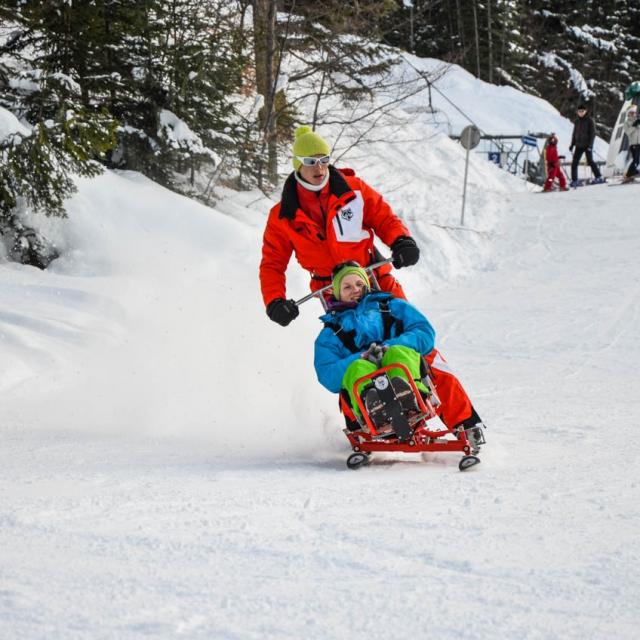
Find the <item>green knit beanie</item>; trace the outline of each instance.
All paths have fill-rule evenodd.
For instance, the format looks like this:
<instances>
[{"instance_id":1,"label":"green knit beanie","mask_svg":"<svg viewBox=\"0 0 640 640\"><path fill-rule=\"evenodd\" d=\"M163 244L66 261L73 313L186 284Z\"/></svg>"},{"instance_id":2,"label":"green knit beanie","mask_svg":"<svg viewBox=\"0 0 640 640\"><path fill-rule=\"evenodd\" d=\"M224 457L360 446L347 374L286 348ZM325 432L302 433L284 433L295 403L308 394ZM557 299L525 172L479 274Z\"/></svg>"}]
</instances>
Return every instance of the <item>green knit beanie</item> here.
<instances>
[{"instance_id":1,"label":"green knit beanie","mask_svg":"<svg viewBox=\"0 0 640 640\"><path fill-rule=\"evenodd\" d=\"M365 269L359 266L349 265L345 265L333 276L332 285L333 294L336 300L340 300L340 287L343 279L350 274L356 274L365 282L367 290L371 289L368 275Z\"/></svg>"},{"instance_id":2,"label":"green knit beanie","mask_svg":"<svg viewBox=\"0 0 640 640\"><path fill-rule=\"evenodd\" d=\"M310 127L305 125L297 128L295 132L295 138L292 149L293 157L292 162L296 172L302 163L294 156L309 157L319 155L325 156L330 154L330 148L327 142L318 134L313 131Z\"/></svg>"}]
</instances>

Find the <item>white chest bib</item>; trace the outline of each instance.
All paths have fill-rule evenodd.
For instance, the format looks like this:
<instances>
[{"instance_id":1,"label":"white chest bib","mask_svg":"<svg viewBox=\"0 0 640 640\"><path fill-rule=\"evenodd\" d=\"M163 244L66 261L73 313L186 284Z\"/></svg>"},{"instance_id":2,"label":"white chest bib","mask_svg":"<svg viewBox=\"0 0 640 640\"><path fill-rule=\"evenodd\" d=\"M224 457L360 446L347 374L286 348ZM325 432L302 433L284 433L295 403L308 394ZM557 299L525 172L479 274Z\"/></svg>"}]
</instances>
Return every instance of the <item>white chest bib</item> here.
<instances>
[{"instance_id":1,"label":"white chest bib","mask_svg":"<svg viewBox=\"0 0 640 640\"><path fill-rule=\"evenodd\" d=\"M364 201L361 192L357 190L354 193L356 197L339 210L333 220L333 226L335 235L338 242L357 242L370 237L369 232L363 229Z\"/></svg>"}]
</instances>

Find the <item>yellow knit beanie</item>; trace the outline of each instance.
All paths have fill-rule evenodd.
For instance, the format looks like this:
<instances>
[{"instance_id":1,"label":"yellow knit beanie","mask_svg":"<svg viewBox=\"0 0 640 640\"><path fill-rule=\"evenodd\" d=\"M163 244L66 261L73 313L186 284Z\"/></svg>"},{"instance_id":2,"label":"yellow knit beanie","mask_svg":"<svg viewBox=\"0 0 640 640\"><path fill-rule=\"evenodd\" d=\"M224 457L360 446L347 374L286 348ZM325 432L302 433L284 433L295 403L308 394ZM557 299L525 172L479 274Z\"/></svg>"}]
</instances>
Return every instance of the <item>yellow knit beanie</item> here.
<instances>
[{"instance_id":1,"label":"yellow knit beanie","mask_svg":"<svg viewBox=\"0 0 640 640\"><path fill-rule=\"evenodd\" d=\"M295 171L300 167L301 163L295 156L305 157L309 157L317 155L323 155L325 156L330 154L330 148L328 144L320 135L316 133L308 126L304 125L297 128L295 132L295 138L292 149L293 157L292 161Z\"/></svg>"}]
</instances>

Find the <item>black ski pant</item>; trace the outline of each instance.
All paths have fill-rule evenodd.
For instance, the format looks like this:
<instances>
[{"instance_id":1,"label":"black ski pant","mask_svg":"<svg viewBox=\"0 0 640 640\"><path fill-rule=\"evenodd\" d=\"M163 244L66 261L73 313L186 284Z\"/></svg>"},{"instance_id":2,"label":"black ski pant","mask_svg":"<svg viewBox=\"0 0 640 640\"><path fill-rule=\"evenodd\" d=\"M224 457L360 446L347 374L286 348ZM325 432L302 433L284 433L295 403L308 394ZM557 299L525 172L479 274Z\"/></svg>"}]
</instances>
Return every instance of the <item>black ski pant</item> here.
<instances>
[{"instance_id":1,"label":"black ski pant","mask_svg":"<svg viewBox=\"0 0 640 640\"><path fill-rule=\"evenodd\" d=\"M575 182L578 178L578 166L583 154L586 154L587 161L592 170L593 174L595 178L600 178L601 175L597 165L594 162L591 148L580 147L576 147L573 155L571 167L571 179Z\"/></svg>"},{"instance_id":2,"label":"black ski pant","mask_svg":"<svg viewBox=\"0 0 640 640\"><path fill-rule=\"evenodd\" d=\"M640 145L631 145L629 149L632 157L632 161L627 170L625 176L629 178L634 176L638 174L639 172L638 166L640 165Z\"/></svg>"}]
</instances>

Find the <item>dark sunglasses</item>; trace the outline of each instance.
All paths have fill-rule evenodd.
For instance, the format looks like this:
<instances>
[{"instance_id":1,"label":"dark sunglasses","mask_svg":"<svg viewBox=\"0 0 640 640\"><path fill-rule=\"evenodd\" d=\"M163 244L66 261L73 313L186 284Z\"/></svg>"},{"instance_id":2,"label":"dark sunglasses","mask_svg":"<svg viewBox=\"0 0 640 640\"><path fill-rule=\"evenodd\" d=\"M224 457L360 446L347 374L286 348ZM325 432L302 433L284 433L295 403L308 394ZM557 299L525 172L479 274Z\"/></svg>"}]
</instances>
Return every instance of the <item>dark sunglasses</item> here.
<instances>
[{"instance_id":1,"label":"dark sunglasses","mask_svg":"<svg viewBox=\"0 0 640 640\"><path fill-rule=\"evenodd\" d=\"M327 155L328 156L317 157L295 156L304 166L312 167L318 165L326 166L330 164L331 157Z\"/></svg>"}]
</instances>

